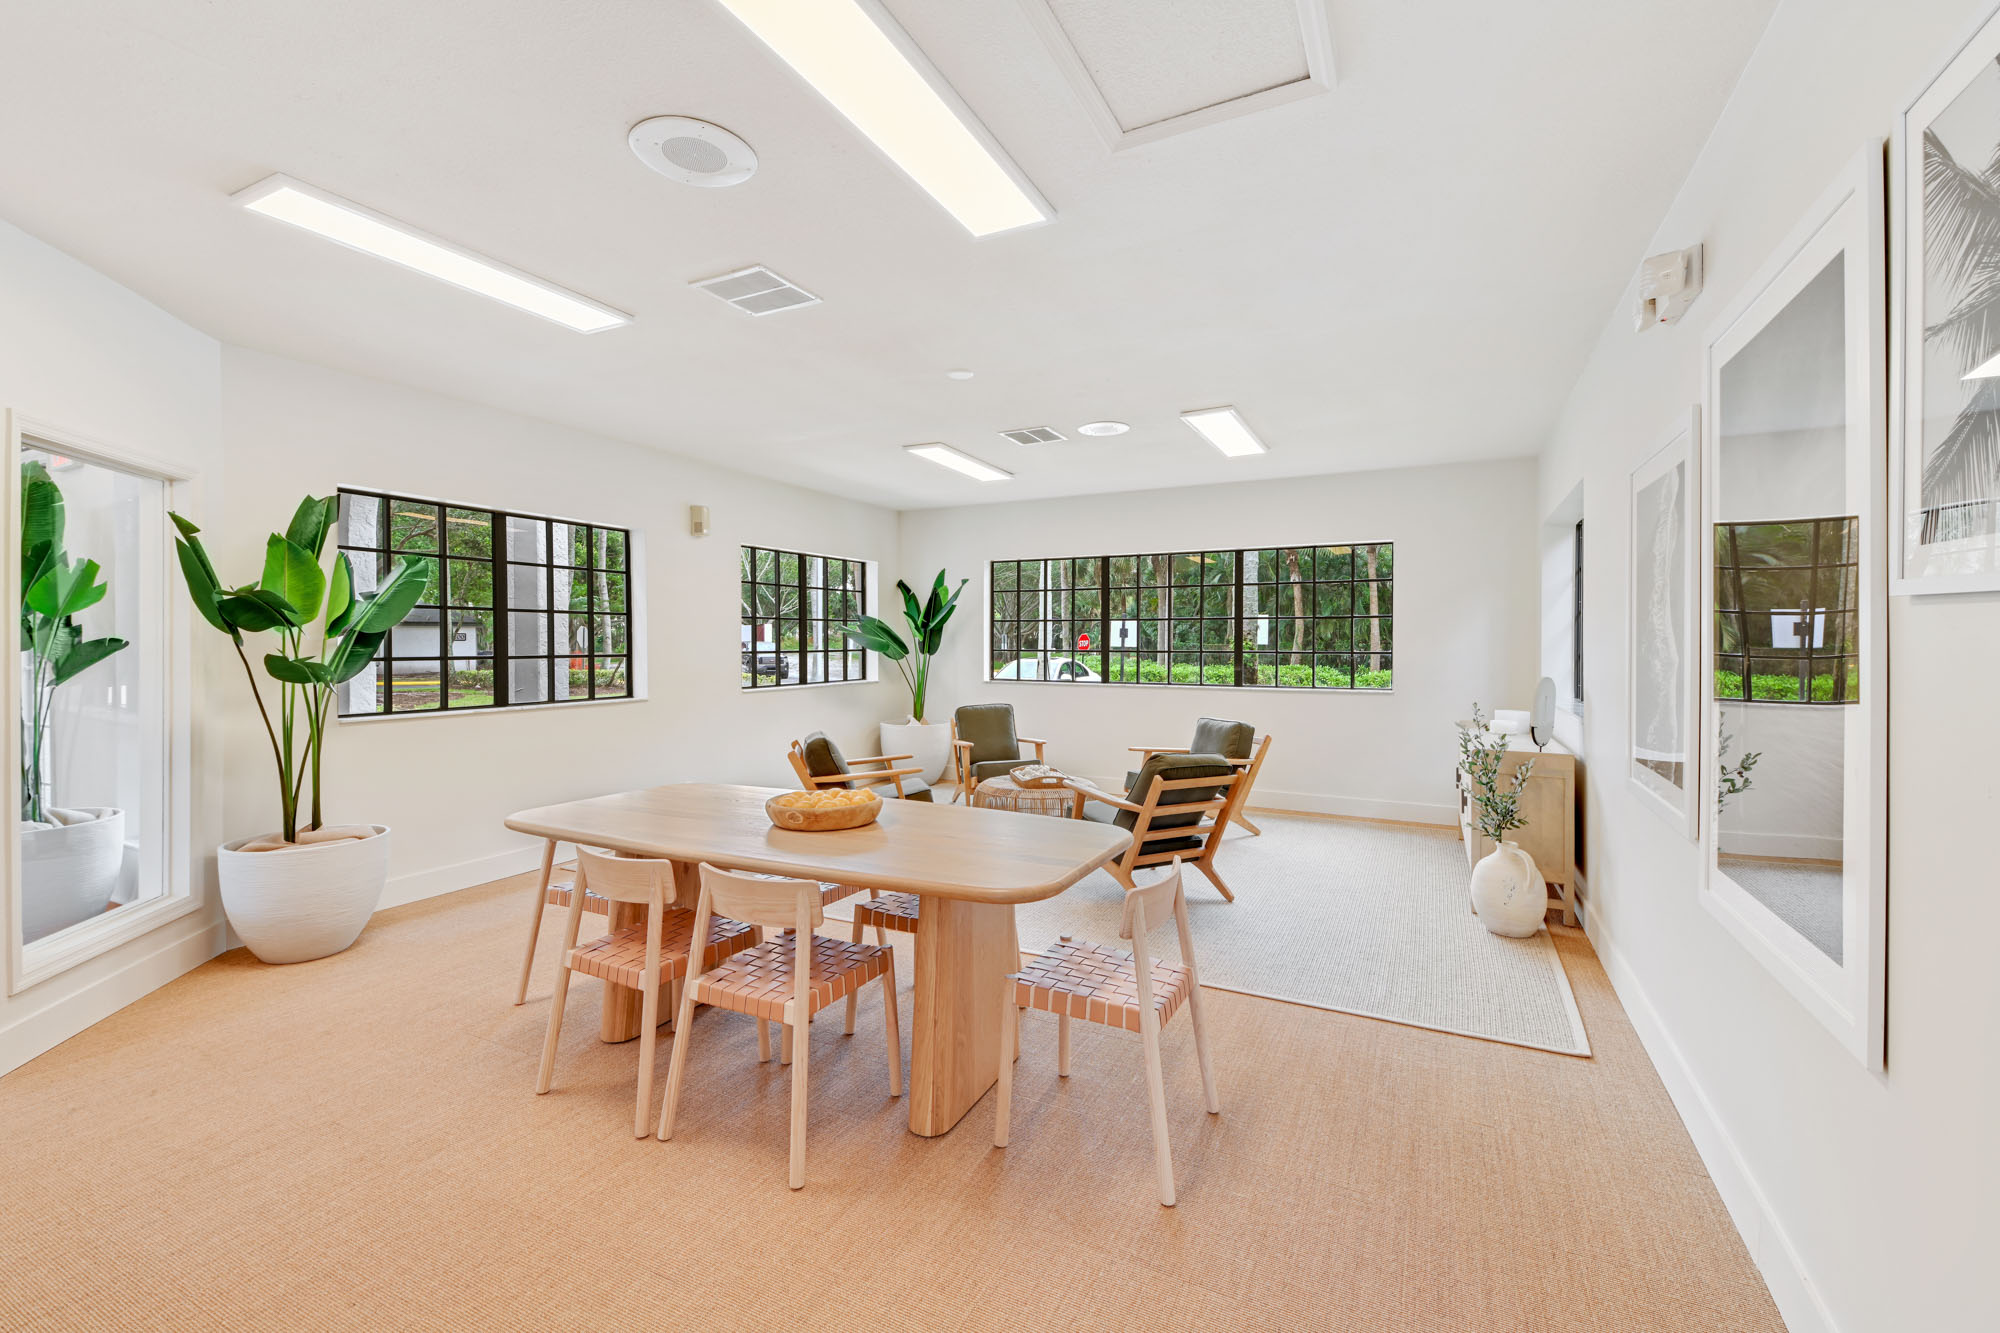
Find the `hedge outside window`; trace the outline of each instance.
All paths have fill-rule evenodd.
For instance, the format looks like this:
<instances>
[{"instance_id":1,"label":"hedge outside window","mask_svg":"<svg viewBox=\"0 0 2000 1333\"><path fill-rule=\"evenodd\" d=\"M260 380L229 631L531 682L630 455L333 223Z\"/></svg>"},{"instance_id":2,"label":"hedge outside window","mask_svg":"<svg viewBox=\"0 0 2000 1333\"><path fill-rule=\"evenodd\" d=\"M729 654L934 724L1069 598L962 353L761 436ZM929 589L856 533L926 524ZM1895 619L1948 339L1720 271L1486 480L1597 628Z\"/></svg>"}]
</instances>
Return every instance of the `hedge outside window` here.
<instances>
[{"instance_id":1,"label":"hedge outside window","mask_svg":"<svg viewBox=\"0 0 2000 1333\"><path fill-rule=\"evenodd\" d=\"M991 679L1387 690L1393 683L1393 546L1388 543L997 561L992 564L989 664Z\"/></svg>"},{"instance_id":2,"label":"hedge outside window","mask_svg":"<svg viewBox=\"0 0 2000 1333\"><path fill-rule=\"evenodd\" d=\"M1715 524L1716 655L1714 669L1716 699L1809 704L1844 704L1858 701L1858 519L1852 516L1769 523Z\"/></svg>"},{"instance_id":3,"label":"hedge outside window","mask_svg":"<svg viewBox=\"0 0 2000 1333\"><path fill-rule=\"evenodd\" d=\"M389 634L371 667L341 688L340 708L343 717L534 705L629 697L632 692L631 647L634 635L628 593L630 538L628 530L503 511L458 507L398 495L342 489L338 544L352 563L357 591L371 591L399 557L421 560L431 574L430 588L408 619Z\"/></svg>"},{"instance_id":4,"label":"hedge outside window","mask_svg":"<svg viewBox=\"0 0 2000 1333\"><path fill-rule=\"evenodd\" d=\"M867 679L866 651L848 642L840 627L867 613L865 561L747 546L740 548L741 630L741 683L746 689Z\"/></svg>"}]
</instances>

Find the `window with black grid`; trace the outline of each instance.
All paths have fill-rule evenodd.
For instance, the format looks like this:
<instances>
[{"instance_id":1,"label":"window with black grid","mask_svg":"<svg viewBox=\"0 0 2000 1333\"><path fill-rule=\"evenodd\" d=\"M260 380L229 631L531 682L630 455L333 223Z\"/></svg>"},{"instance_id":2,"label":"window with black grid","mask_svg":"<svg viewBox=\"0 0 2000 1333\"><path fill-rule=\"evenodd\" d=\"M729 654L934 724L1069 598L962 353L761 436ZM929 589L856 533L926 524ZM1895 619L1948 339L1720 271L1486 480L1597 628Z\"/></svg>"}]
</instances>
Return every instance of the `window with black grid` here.
<instances>
[{"instance_id":1,"label":"window with black grid","mask_svg":"<svg viewBox=\"0 0 2000 1333\"><path fill-rule=\"evenodd\" d=\"M757 688L867 680L866 651L849 641L841 628L867 614L866 563L860 560L747 546L740 548L742 687Z\"/></svg>"},{"instance_id":2,"label":"window with black grid","mask_svg":"<svg viewBox=\"0 0 2000 1333\"><path fill-rule=\"evenodd\" d=\"M426 593L404 622L391 631L370 667L340 688L342 717L498 708L630 697L633 692L629 530L533 515L458 506L394 494L341 489L338 545L353 567L357 592L372 592L398 560L417 560L430 576Z\"/></svg>"},{"instance_id":3,"label":"window with black grid","mask_svg":"<svg viewBox=\"0 0 2000 1333\"><path fill-rule=\"evenodd\" d=\"M1715 525L1715 690L1717 699L1802 704L1841 704L1858 702L1858 517L1848 516L1777 522Z\"/></svg>"},{"instance_id":4,"label":"window with black grid","mask_svg":"<svg viewBox=\"0 0 2000 1333\"><path fill-rule=\"evenodd\" d=\"M1393 677L1393 546L1378 544L1223 550L997 561L991 565L989 671L991 679L1308 688L1390 689Z\"/></svg>"}]
</instances>

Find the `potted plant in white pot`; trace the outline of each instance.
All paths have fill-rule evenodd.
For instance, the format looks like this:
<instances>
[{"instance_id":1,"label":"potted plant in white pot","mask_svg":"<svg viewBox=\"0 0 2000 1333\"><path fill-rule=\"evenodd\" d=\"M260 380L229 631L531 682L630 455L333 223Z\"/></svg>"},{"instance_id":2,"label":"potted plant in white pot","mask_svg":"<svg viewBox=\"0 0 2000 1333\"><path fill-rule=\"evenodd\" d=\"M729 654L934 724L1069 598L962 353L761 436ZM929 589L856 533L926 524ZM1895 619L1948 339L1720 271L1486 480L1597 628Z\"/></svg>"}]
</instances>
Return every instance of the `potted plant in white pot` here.
<instances>
[{"instance_id":1,"label":"potted plant in white pot","mask_svg":"<svg viewBox=\"0 0 2000 1333\"><path fill-rule=\"evenodd\" d=\"M124 859L124 811L110 807L56 807L51 799L55 786L51 729L56 689L129 645L119 637L85 638L76 617L108 595L94 559L71 560L64 546L66 515L62 492L39 461L22 464L21 648L23 677L21 808L22 926L24 940L30 942L105 912L117 886Z\"/></svg>"},{"instance_id":2,"label":"potted plant in white pot","mask_svg":"<svg viewBox=\"0 0 2000 1333\"><path fill-rule=\"evenodd\" d=\"M390 829L384 824L324 824L320 759L337 688L366 669L385 636L407 616L429 585L429 572L421 562L402 557L373 594L358 593L349 557L339 552L329 574L319 564L327 537L338 519L338 497L304 499L285 533L269 536L263 573L256 583L224 587L191 522L174 513L180 566L197 610L208 623L232 638L270 742L278 779L281 828L277 833L225 843L218 850L218 872L225 911L232 928L258 958L267 963L302 962L340 952L354 942L378 902L385 882ZM278 688L275 722L244 647L245 633L276 633L281 651L264 655L264 667Z\"/></svg>"},{"instance_id":3,"label":"potted plant in white pot","mask_svg":"<svg viewBox=\"0 0 2000 1333\"><path fill-rule=\"evenodd\" d=\"M1460 747L1463 766L1471 781L1479 832L1497 845L1472 868L1471 901L1482 925L1492 933L1508 937L1530 937L1543 927L1548 898L1546 882L1532 857L1517 844L1506 839L1506 834L1527 823L1520 810L1520 796L1535 766L1532 758L1521 762L1504 786L1500 769L1508 748L1507 739L1488 730L1488 720L1475 702L1471 726L1460 725Z\"/></svg>"},{"instance_id":4,"label":"potted plant in white pot","mask_svg":"<svg viewBox=\"0 0 2000 1333\"><path fill-rule=\"evenodd\" d=\"M884 621L869 615L841 627L847 637L895 663L911 694L911 707L906 723L881 723L879 741L883 755L908 754L923 768L923 778L930 783L940 781L951 756L949 724L925 722L929 670L959 596L968 580L962 580L957 589L947 591L946 572L940 569L926 601L920 604L908 584L900 580L897 584L910 637L908 642Z\"/></svg>"}]
</instances>

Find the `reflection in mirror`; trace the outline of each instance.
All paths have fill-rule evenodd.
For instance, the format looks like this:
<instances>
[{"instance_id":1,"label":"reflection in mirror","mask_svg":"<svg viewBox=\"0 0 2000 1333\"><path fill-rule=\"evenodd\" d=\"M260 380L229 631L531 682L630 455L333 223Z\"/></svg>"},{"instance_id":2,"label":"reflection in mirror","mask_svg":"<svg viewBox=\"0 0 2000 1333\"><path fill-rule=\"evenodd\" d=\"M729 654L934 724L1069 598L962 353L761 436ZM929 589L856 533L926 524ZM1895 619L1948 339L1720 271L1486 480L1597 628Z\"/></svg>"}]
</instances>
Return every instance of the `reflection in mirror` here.
<instances>
[{"instance_id":1,"label":"reflection in mirror","mask_svg":"<svg viewBox=\"0 0 2000 1333\"><path fill-rule=\"evenodd\" d=\"M140 900L165 894L164 688L157 597L164 549L164 483L67 455L55 447L26 439L20 454L22 525L17 571L23 597L18 668L21 677L20 876L18 896L22 942L29 945Z\"/></svg>"},{"instance_id":2,"label":"reflection in mirror","mask_svg":"<svg viewBox=\"0 0 2000 1333\"><path fill-rule=\"evenodd\" d=\"M1721 368L1713 540L1714 690L1717 705L1718 869L1836 964L1843 959L1844 769L1851 707L1860 700L1857 559L1860 502L1849 490L1844 256L1837 256Z\"/></svg>"}]
</instances>

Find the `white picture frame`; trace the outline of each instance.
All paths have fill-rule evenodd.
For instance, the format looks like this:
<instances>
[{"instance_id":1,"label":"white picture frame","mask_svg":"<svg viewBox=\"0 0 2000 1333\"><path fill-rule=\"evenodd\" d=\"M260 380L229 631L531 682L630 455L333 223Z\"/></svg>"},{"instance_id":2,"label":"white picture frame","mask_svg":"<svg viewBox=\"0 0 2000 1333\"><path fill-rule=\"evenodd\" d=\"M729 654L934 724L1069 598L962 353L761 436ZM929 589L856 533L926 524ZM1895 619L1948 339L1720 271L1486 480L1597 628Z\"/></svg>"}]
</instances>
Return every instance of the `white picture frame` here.
<instances>
[{"instance_id":1,"label":"white picture frame","mask_svg":"<svg viewBox=\"0 0 2000 1333\"><path fill-rule=\"evenodd\" d=\"M1890 167L1898 336L1892 391L1896 451L1890 471L1890 592L1898 596L2000 591L2000 346L1984 346L1961 334L1972 321L1947 319L1957 299L1974 285L1975 263L1989 275L2000 271L2000 246L1980 245L1953 226L1950 256L1929 248L1926 232L1935 222L1948 227L1952 216L1924 179L1933 136L1943 155L1937 167L1990 177L2000 146L2000 12L1991 12L1906 105L1897 123ZM1956 434L1952 466L1927 480L1925 473Z\"/></svg>"},{"instance_id":2,"label":"white picture frame","mask_svg":"<svg viewBox=\"0 0 2000 1333\"><path fill-rule=\"evenodd\" d=\"M1841 337L1845 500L1858 520L1855 541L1858 687L1841 733L1839 959L1831 957L1720 865L1720 754L1704 746L1701 789L1702 903L1754 957L1870 1071L1885 1068L1887 929L1887 553L1886 548L1887 374L1883 148L1879 140L1865 146L1705 337L1702 427L1703 529L1706 538L1722 513L1720 447L1733 416L1721 393L1724 367L1838 258L1842 261L1844 326ZM1722 717L1715 692L1716 631L1713 541L1705 538L1701 570L1701 711L1704 739L1715 736ZM1798 708L1797 704L1751 702L1749 708Z\"/></svg>"},{"instance_id":3,"label":"white picture frame","mask_svg":"<svg viewBox=\"0 0 2000 1333\"><path fill-rule=\"evenodd\" d=\"M1702 526L1700 407L1694 405L1632 469L1628 493L1629 541L1627 636L1627 778L1640 801L1693 841L1699 836L1700 764L1700 627L1698 623Z\"/></svg>"}]
</instances>

